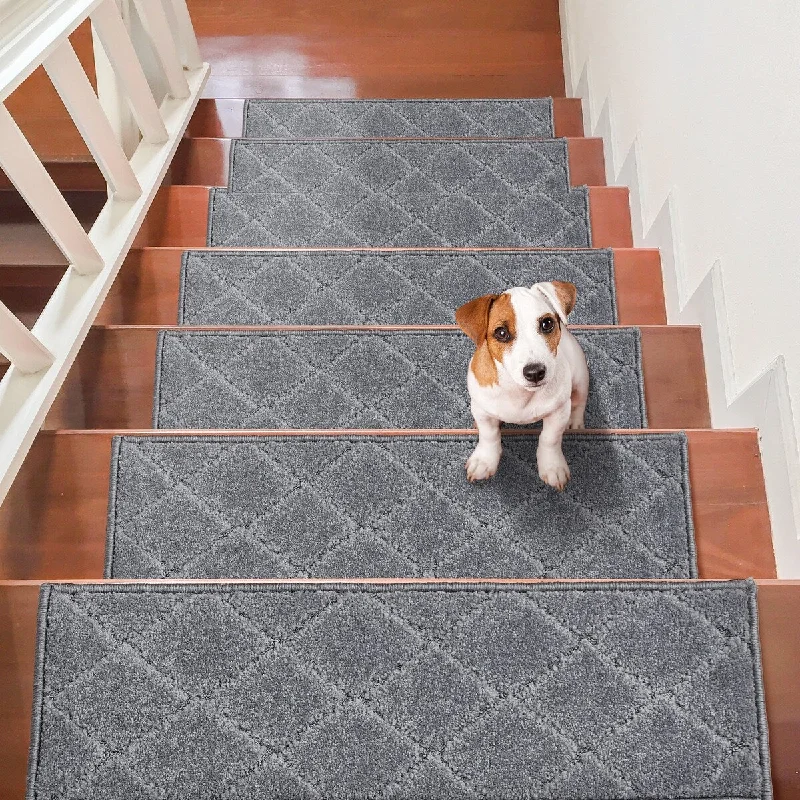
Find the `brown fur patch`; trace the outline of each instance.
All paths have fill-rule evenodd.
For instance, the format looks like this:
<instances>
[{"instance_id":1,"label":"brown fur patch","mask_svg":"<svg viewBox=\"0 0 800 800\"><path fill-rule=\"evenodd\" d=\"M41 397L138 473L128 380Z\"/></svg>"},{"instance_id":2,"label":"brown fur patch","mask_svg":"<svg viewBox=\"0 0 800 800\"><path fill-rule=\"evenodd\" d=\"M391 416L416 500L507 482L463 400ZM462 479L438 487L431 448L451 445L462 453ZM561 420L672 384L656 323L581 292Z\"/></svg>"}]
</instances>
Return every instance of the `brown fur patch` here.
<instances>
[{"instance_id":1,"label":"brown fur patch","mask_svg":"<svg viewBox=\"0 0 800 800\"><path fill-rule=\"evenodd\" d=\"M499 296L495 294L488 294L472 300L458 308L455 313L456 322L461 329L465 333L478 345L486 339L487 328L490 309Z\"/></svg>"},{"instance_id":2,"label":"brown fur patch","mask_svg":"<svg viewBox=\"0 0 800 800\"><path fill-rule=\"evenodd\" d=\"M560 342L562 329L560 320L554 314L545 314L537 319L537 327L545 340L548 347L555 356ZM554 327L551 333L543 333L539 327L542 321L548 318L554 320Z\"/></svg>"},{"instance_id":3,"label":"brown fur patch","mask_svg":"<svg viewBox=\"0 0 800 800\"><path fill-rule=\"evenodd\" d=\"M470 362L470 368L475 376L479 385L484 387L493 385L497 383L498 378L496 365L490 353L486 340L476 350Z\"/></svg>"},{"instance_id":4,"label":"brown fur patch","mask_svg":"<svg viewBox=\"0 0 800 800\"><path fill-rule=\"evenodd\" d=\"M497 383L497 371L495 360L501 361L506 349L512 345L516 335L516 318L509 294L500 295L484 295L465 304L456 311L456 321L459 326L476 344L476 351L470 363L470 367L480 386L489 386ZM493 335L495 330L501 326L507 327L510 335L509 342L500 342Z\"/></svg>"},{"instance_id":5,"label":"brown fur patch","mask_svg":"<svg viewBox=\"0 0 800 800\"><path fill-rule=\"evenodd\" d=\"M504 293L493 303L490 309L486 334L488 349L493 359L501 362L505 353L513 344L517 334L517 326L516 317L510 295ZM501 342L494 337L494 331L501 326L507 328L511 338L506 342Z\"/></svg>"},{"instance_id":6,"label":"brown fur patch","mask_svg":"<svg viewBox=\"0 0 800 800\"><path fill-rule=\"evenodd\" d=\"M566 316L568 316L574 308L577 297L577 289L575 285L569 282L557 281L551 281L557 297Z\"/></svg>"}]
</instances>

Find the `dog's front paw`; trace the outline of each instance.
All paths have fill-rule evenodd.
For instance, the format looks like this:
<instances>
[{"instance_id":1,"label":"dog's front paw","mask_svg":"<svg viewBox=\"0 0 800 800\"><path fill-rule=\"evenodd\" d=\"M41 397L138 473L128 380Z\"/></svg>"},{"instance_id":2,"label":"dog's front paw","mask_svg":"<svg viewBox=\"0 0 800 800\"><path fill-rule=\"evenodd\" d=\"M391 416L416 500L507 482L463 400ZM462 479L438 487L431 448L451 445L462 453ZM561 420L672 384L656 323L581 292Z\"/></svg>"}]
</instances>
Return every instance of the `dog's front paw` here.
<instances>
[{"instance_id":1,"label":"dog's front paw","mask_svg":"<svg viewBox=\"0 0 800 800\"><path fill-rule=\"evenodd\" d=\"M471 482L487 479L493 476L497 470L501 454L500 448L495 449L481 448L479 445L473 452L468 459L466 465L467 478Z\"/></svg>"},{"instance_id":2,"label":"dog's front paw","mask_svg":"<svg viewBox=\"0 0 800 800\"><path fill-rule=\"evenodd\" d=\"M584 412L577 413L573 412L572 416L570 417L568 425L568 429L573 430L581 430L585 429Z\"/></svg>"},{"instance_id":3,"label":"dog's front paw","mask_svg":"<svg viewBox=\"0 0 800 800\"><path fill-rule=\"evenodd\" d=\"M537 456L539 475L543 482L559 491L563 490L570 479L570 470L566 460L560 450L553 452L539 452Z\"/></svg>"}]
</instances>

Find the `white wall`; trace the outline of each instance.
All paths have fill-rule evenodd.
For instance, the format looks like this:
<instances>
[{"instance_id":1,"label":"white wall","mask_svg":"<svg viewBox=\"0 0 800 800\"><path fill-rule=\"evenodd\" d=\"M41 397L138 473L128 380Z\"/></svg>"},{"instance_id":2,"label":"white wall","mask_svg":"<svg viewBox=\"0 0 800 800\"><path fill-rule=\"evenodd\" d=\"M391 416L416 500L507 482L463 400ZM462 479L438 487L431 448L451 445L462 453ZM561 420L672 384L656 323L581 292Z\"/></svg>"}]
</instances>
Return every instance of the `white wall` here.
<instances>
[{"instance_id":1,"label":"white wall","mask_svg":"<svg viewBox=\"0 0 800 800\"><path fill-rule=\"evenodd\" d=\"M702 323L713 415L715 426L759 426L780 576L800 576L800 468L796 447L800 407L800 3L786 0L561 0L568 94L583 97L587 133L605 136L608 182L630 185L636 242L662 248L669 316L671 322Z\"/></svg>"}]
</instances>

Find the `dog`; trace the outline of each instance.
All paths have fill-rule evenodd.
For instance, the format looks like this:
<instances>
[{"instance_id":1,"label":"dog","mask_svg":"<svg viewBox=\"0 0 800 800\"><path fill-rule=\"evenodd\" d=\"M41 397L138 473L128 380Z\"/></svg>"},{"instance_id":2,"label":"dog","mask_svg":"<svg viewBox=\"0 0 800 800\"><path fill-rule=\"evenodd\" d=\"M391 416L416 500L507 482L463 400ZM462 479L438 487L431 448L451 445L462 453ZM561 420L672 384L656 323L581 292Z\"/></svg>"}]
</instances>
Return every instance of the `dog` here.
<instances>
[{"instance_id":1,"label":"dog","mask_svg":"<svg viewBox=\"0 0 800 800\"><path fill-rule=\"evenodd\" d=\"M589 385L589 370L583 350L567 327L567 318L575 305L578 290L571 282L554 281L537 283L530 287L514 287L500 294L488 294L469 301L456 310L456 322L477 346L468 369L467 381L472 413L479 433L478 444L465 464L469 481L488 479L496 473L502 452L500 423L527 424L542 420L543 425L538 444L537 457L539 477L548 485L560 491L564 489L570 477L570 470L562 450L562 436L565 429L583 429Z\"/></svg>"}]
</instances>

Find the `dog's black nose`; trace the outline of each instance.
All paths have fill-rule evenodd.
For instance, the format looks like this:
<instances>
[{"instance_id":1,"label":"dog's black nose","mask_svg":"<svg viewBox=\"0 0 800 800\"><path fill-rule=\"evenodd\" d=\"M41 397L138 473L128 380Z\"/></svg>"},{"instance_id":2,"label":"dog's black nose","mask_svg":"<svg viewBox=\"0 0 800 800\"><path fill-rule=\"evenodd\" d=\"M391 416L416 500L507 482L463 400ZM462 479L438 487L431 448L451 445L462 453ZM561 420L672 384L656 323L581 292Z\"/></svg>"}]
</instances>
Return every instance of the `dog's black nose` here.
<instances>
[{"instance_id":1,"label":"dog's black nose","mask_svg":"<svg viewBox=\"0 0 800 800\"><path fill-rule=\"evenodd\" d=\"M546 367L540 363L528 363L522 370L524 378L532 383L537 384L543 380L546 374Z\"/></svg>"}]
</instances>

